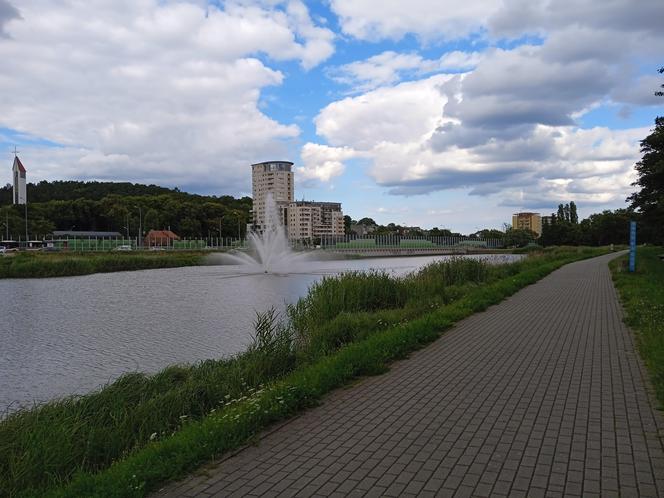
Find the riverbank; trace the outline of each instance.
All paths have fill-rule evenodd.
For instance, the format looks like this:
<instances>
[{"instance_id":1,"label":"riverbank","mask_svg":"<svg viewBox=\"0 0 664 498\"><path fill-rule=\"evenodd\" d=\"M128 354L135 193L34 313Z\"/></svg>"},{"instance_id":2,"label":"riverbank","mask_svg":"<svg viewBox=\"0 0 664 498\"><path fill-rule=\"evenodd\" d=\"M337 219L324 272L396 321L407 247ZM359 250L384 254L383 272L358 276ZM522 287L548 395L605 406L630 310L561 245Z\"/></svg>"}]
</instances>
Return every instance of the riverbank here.
<instances>
[{"instance_id":1,"label":"riverbank","mask_svg":"<svg viewBox=\"0 0 664 498\"><path fill-rule=\"evenodd\" d=\"M566 263L600 254L606 250L576 248L572 250L548 250L516 263L492 267L481 261L465 260L435 263L407 278L394 278L381 273L349 275L326 279L311 288L310 294L291 308L282 321L271 311L257 318L255 344L244 354L228 360L209 360L193 366L171 367L154 376L127 375L102 390L86 396L58 401L10 416L0 424L0 488L10 495L99 496L142 496L165 481L182 475L203 462L241 445L266 426L316 403L327 392L359 376L383 372L389 363L435 339L453 323L473 313L487 308Z\"/></svg>"},{"instance_id":2,"label":"riverbank","mask_svg":"<svg viewBox=\"0 0 664 498\"><path fill-rule=\"evenodd\" d=\"M16 253L0 257L0 278L32 278L61 277L113 272L176 267L201 265L205 253L201 251L166 251L126 252L117 251L113 252L62 252L58 253L26 252Z\"/></svg>"},{"instance_id":3,"label":"riverbank","mask_svg":"<svg viewBox=\"0 0 664 498\"><path fill-rule=\"evenodd\" d=\"M664 253L664 247L639 247L637 253L635 273L629 273L627 267L627 256L614 260L610 265L615 285L619 292L622 304L626 313L626 322L635 333L638 348L650 376L660 408L664 410L664 260L659 259Z\"/></svg>"}]
</instances>

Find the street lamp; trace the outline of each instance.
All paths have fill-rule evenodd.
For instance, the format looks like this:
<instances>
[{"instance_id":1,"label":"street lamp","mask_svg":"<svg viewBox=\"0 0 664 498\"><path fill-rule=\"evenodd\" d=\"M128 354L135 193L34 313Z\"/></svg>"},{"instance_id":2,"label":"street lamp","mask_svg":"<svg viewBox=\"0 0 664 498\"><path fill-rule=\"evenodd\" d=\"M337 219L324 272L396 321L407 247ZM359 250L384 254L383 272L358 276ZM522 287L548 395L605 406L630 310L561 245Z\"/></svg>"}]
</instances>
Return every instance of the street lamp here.
<instances>
[{"instance_id":1,"label":"street lamp","mask_svg":"<svg viewBox=\"0 0 664 498\"><path fill-rule=\"evenodd\" d=\"M139 227L138 244L137 244L139 248L142 247L142 240L143 236L142 229L142 210L141 206L138 206L139 214Z\"/></svg>"},{"instance_id":2,"label":"street lamp","mask_svg":"<svg viewBox=\"0 0 664 498\"><path fill-rule=\"evenodd\" d=\"M5 240L9 240L9 223L8 218L9 212L7 211L5 212L5 216L4 227L6 232L5 236Z\"/></svg>"}]
</instances>

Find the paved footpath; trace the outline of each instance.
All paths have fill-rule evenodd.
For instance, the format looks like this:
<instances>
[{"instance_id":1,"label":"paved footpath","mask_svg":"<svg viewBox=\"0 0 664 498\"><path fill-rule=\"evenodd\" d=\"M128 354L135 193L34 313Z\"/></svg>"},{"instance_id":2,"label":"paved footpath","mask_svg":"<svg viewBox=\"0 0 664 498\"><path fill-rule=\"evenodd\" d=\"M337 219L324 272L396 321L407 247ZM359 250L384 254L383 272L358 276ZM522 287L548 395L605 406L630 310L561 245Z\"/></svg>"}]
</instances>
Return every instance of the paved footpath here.
<instances>
[{"instance_id":1,"label":"paved footpath","mask_svg":"<svg viewBox=\"0 0 664 498\"><path fill-rule=\"evenodd\" d=\"M465 319L434 343L393 366L389 372L332 393L324 403L263 436L258 443L161 491L162 496L476 496L578 496L589 497L664 496L663 414L654 411L645 370L640 363L631 334L622 322L622 312L607 268L610 255L568 265L486 311Z\"/></svg>"}]
</instances>

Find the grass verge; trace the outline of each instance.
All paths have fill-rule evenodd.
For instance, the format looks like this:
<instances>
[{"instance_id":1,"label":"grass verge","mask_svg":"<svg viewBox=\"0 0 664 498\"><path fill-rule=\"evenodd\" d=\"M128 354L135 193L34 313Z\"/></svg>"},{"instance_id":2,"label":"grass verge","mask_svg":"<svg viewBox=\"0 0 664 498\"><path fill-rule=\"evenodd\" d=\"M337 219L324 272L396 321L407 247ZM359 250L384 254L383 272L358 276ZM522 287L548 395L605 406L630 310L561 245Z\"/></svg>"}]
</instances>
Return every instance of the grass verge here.
<instances>
[{"instance_id":1,"label":"grass verge","mask_svg":"<svg viewBox=\"0 0 664 498\"><path fill-rule=\"evenodd\" d=\"M133 252L69 253L30 253L24 252L9 256L0 257L0 278L35 278L71 276L110 272L175 267L200 265L203 257L203 252L183 252L153 252L137 253Z\"/></svg>"},{"instance_id":2,"label":"grass verge","mask_svg":"<svg viewBox=\"0 0 664 498\"><path fill-rule=\"evenodd\" d=\"M638 349L649 373L659 405L659 409L664 409L664 260L660 260L659 255L664 254L664 247L640 247L637 252L635 273L629 273L627 269L627 255L612 261L610 265L615 285L619 292L626 314L626 322L635 333Z\"/></svg>"},{"instance_id":3,"label":"grass verge","mask_svg":"<svg viewBox=\"0 0 664 498\"><path fill-rule=\"evenodd\" d=\"M549 250L517 263L492 267L482 262L463 260L432 264L415 275L400 279L378 275L351 274L314 284L308 296L289 309L287 322L280 322L273 311L257 317L255 344L244 354L228 360L210 360L190 367L172 367L150 378L136 374L124 377L99 392L78 398L66 399L10 416L0 423L0 494L15 496L143 496L165 481L182 476L202 463L239 446L270 424L316 403L327 392L359 376L384 372L389 363L435 339L455 322L496 303L566 263L601 254L603 250Z\"/></svg>"}]
</instances>

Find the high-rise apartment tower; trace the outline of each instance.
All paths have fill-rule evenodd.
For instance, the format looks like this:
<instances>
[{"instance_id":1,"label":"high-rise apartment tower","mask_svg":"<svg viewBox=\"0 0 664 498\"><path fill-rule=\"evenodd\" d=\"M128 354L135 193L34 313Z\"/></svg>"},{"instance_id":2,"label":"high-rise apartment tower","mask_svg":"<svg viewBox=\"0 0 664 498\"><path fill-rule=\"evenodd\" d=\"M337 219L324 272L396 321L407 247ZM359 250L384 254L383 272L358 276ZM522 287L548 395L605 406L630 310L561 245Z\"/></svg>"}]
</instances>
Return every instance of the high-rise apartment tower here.
<instances>
[{"instance_id":1,"label":"high-rise apartment tower","mask_svg":"<svg viewBox=\"0 0 664 498\"><path fill-rule=\"evenodd\" d=\"M266 198L269 192L276 203L280 213L282 226L287 224L286 213L289 203L293 201L294 197L294 184L292 168L293 163L286 161L269 161L252 164L252 186L253 208L253 224L256 230L260 231L264 228L266 216Z\"/></svg>"}]
</instances>

